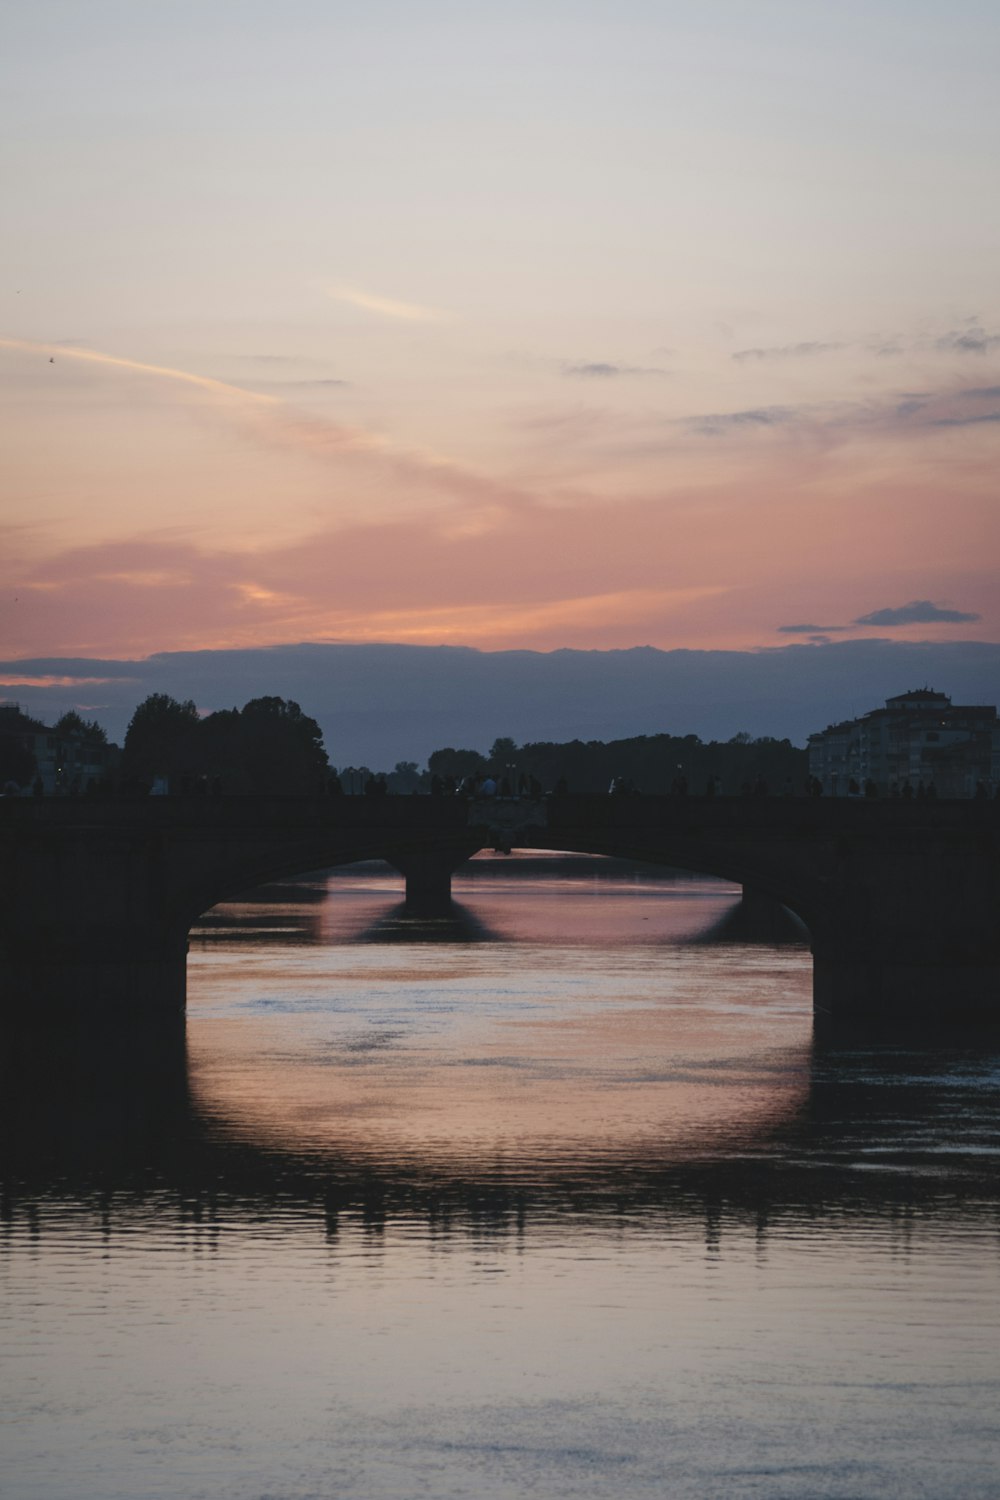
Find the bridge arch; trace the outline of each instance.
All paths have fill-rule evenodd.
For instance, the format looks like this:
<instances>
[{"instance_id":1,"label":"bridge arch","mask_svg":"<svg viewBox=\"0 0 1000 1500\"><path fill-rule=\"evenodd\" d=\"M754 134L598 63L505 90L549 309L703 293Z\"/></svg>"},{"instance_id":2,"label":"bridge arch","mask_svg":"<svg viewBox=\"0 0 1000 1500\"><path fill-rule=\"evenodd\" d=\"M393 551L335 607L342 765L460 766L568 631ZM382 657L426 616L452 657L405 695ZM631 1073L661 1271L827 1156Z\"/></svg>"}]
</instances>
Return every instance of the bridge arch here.
<instances>
[{"instance_id":1,"label":"bridge arch","mask_svg":"<svg viewBox=\"0 0 1000 1500\"><path fill-rule=\"evenodd\" d=\"M588 848L555 848L540 844L519 846L514 852L573 857L579 855L595 860L595 875L604 861L694 877L706 877L742 887L743 899L707 928L704 935L694 935L683 941L809 941L808 925L784 892L755 883L751 873L735 866L710 870L689 865L672 856L632 855ZM406 885L409 899L391 898L394 923L404 916L454 919L460 915L469 931L480 921L465 910L466 891L453 896L451 879L473 878L475 868L468 863L474 855L493 847L489 841L454 865L450 857L428 871L426 864L415 872L411 864ZM389 868L400 878L407 879L402 856L371 849L349 860L306 862L297 857L284 858L233 889L217 894L190 919L189 934L215 907L237 899L254 890L309 874L349 870L353 864L375 863Z\"/></svg>"},{"instance_id":2,"label":"bridge arch","mask_svg":"<svg viewBox=\"0 0 1000 1500\"><path fill-rule=\"evenodd\" d=\"M668 865L727 879L788 908L808 930L814 963L814 993L818 1010L869 1014L887 1011L938 1011L954 1003L950 972L962 964L963 1000L973 1014L1000 1010L1000 880L996 858L1000 840L984 833L977 814L1000 827L997 809L970 804L919 808L904 804L818 803L805 799L722 799L566 796L539 805L426 798L345 799L314 826L289 830L287 814L252 868L266 878L369 858L383 858L405 874L409 909L431 914L447 908L452 872L476 850L506 845L630 859L652 865ZM246 889L249 864L241 854L239 872L231 871L215 891Z\"/></svg>"},{"instance_id":3,"label":"bridge arch","mask_svg":"<svg viewBox=\"0 0 1000 1500\"><path fill-rule=\"evenodd\" d=\"M718 875L777 900L798 915L811 933L817 1008L868 1015L909 1012L1000 1019L1000 804L567 796L536 804L475 804L456 798L410 797L308 799L269 797L0 801L0 991L5 1011L183 1009L187 935L196 918L221 900L267 880L364 859L385 858L405 875L410 906L432 909L446 899L452 871L478 849L498 844L620 857Z\"/></svg>"},{"instance_id":4,"label":"bridge arch","mask_svg":"<svg viewBox=\"0 0 1000 1500\"><path fill-rule=\"evenodd\" d=\"M777 873L734 849L707 850L678 839L666 838L660 848L651 851L645 840L599 840L585 835L575 839L560 839L558 845L547 843L518 844L518 848L530 848L627 860L653 867L672 868L692 874L721 879L740 886L787 908L811 931L810 916L815 920L817 902L812 892L805 890L800 882L794 882L783 872Z\"/></svg>"},{"instance_id":5,"label":"bridge arch","mask_svg":"<svg viewBox=\"0 0 1000 1500\"><path fill-rule=\"evenodd\" d=\"M421 849L413 840L382 832L344 852L339 839L323 832L258 852L228 868L204 871L184 895L178 919L188 931L207 910L254 887L311 872L375 860L384 861L396 869L406 881L406 905L416 914L431 915L446 913L451 897L451 878L473 854L496 846L497 831L485 828ZM595 837L592 831L567 829L556 844L540 830L521 828L516 848L621 859L649 866L679 869L729 881L787 908L810 930L818 902L783 870L777 873L741 849L709 847L689 839L668 836L654 849L645 838Z\"/></svg>"}]
</instances>

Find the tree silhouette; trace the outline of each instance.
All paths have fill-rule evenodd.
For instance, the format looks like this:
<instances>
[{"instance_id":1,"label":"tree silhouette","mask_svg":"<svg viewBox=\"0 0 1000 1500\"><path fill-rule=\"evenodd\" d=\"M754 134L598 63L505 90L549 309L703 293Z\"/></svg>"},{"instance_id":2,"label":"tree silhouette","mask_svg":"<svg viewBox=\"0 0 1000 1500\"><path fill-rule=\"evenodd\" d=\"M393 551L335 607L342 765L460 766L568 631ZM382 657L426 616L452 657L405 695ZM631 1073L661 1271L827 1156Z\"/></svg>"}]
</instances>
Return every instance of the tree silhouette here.
<instances>
[{"instance_id":1,"label":"tree silhouette","mask_svg":"<svg viewBox=\"0 0 1000 1500\"><path fill-rule=\"evenodd\" d=\"M59 738L66 739L74 737L93 743L107 744L107 736L105 730L95 721L84 720L75 710L69 710L61 716L54 726L54 733Z\"/></svg>"},{"instance_id":2,"label":"tree silhouette","mask_svg":"<svg viewBox=\"0 0 1000 1500\"><path fill-rule=\"evenodd\" d=\"M122 757L122 773L129 779L149 780L156 776L176 777L194 769L195 737L200 722L196 706L192 700L181 702L166 694L154 693L146 698L136 709L126 731Z\"/></svg>"},{"instance_id":3,"label":"tree silhouette","mask_svg":"<svg viewBox=\"0 0 1000 1500\"><path fill-rule=\"evenodd\" d=\"M429 756L427 764L429 773L444 778L453 778L457 781L467 776L483 774L487 767L487 760L481 753L475 750L446 747L435 751Z\"/></svg>"},{"instance_id":4,"label":"tree silhouette","mask_svg":"<svg viewBox=\"0 0 1000 1500\"><path fill-rule=\"evenodd\" d=\"M305 795L318 793L325 787L328 761L319 724L303 712L298 703L273 696L251 699L238 716L239 724L235 734L234 755L227 774L236 778L236 789L254 793L275 792L292 792ZM226 781L227 770L220 768L218 773Z\"/></svg>"},{"instance_id":5,"label":"tree silhouette","mask_svg":"<svg viewBox=\"0 0 1000 1500\"><path fill-rule=\"evenodd\" d=\"M509 737L498 737L494 741L489 753L490 767L495 771L502 771L517 757L518 747L514 739Z\"/></svg>"},{"instance_id":6,"label":"tree silhouette","mask_svg":"<svg viewBox=\"0 0 1000 1500\"><path fill-rule=\"evenodd\" d=\"M293 701L273 696L253 699L241 709L220 710L201 720L193 701L180 702L164 694L153 694L138 706L128 728L123 753L123 772L127 777L147 781L160 774L170 778L172 792L213 782L228 793L290 793L315 796L325 788L328 766L320 726Z\"/></svg>"},{"instance_id":7,"label":"tree silhouette","mask_svg":"<svg viewBox=\"0 0 1000 1500\"><path fill-rule=\"evenodd\" d=\"M807 775L807 753L786 740L767 736L755 738L743 730L726 742L703 742L697 735L642 735L614 741L529 742L519 746L511 737L499 737L492 743L488 765L501 775L508 765L515 764L518 773L536 777L547 790L564 776L573 792L606 793L613 777L626 777L642 792L666 794L682 777L692 794L703 794L709 781L720 782L724 793L738 795L745 784L764 784L775 793L790 783L799 792ZM434 751L428 759L428 772L458 777L486 769L487 760L475 751L448 748Z\"/></svg>"}]
</instances>

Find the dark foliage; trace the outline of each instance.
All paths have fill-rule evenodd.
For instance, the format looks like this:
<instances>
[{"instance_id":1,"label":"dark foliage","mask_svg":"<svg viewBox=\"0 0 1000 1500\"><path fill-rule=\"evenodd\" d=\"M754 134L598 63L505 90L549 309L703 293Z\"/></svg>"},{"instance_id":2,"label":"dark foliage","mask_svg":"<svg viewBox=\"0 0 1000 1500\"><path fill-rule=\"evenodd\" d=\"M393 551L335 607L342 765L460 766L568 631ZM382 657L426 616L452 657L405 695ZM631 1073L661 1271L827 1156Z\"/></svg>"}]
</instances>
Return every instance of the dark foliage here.
<instances>
[{"instance_id":1,"label":"dark foliage","mask_svg":"<svg viewBox=\"0 0 1000 1500\"><path fill-rule=\"evenodd\" d=\"M328 765L319 725L294 702L271 696L252 700L241 709L222 710L201 719L192 700L181 703L163 694L153 694L137 708L127 731L123 753L123 776L146 783L158 776L168 778L171 790L223 790L228 793L318 794L325 789Z\"/></svg>"},{"instance_id":2,"label":"dark foliage","mask_svg":"<svg viewBox=\"0 0 1000 1500\"><path fill-rule=\"evenodd\" d=\"M407 795L420 790L424 779L416 762L408 761L399 761L387 777L388 789L390 793L398 795Z\"/></svg>"},{"instance_id":3,"label":"dark foliage","mask_svg":"<svg viewBox=\"0 0 1000 1500\"><path fill-rule=\"evenodd\" d=\"M453 778L456 782L465 777L484 774L488 764L487 758L478 751L470 749L456 749L448 747L433 752L428 759L428 770L430 774L445 778Z\"/></svg>"},{"instance_id":4,"label":"dark foliage","mask_svg":"<svg viewBox=\"0 0 1000 1500\"><path fill-rule=\"evenodd\" d=\"M156 693L146 698L136 709L126 731L122 756L122 773L127 778L146 781L158 776L177 778L192 768L196 758L195 736L200 722L196 707L192 699L181 702L166 694Z\"/></svg>"},{"instance_id":5,"label":"dark foliage","mask_svg":"<svg viewBox=\"0 0 1000 1500\"><path fill-rule=\"evenodd\" d=\"M73 709L63 714L54 727L54 734L61 739L76 738L90 743L107 744L106 731L95 721L86 720Z\"/></svg>"},{"instance_id":6,"label":"dark foliage","mask_svg":"<svg viewBox=\"0 0 1000 1500\"><path fill-rule=\"evenodd\" d=\"M710 780L718 779L720 794L733 795L765 786L772 795L781 793L789 783L796 794L802 793L807 773L807 752L792 745L789 740L740 734L725 742L702 742L697 735L677 736L662 734L611 741L534 742L517 747L509 738L496 741L488 765L496 775L513 763L516 775L535 776L548 790L563 776L572 792L606 793L613 778L628 778L641 793L667 794L682 777L691 795L703 795ZM438 751L427 762L433 771L436 756L448 756L457 752Z\"/></svg>"},{"instance_id":7,"label":"dark foliage","mask_svg":"<svg viewBox=\"0 0 1000 1500\"><path fill-rule=\"evenodd\" d=\"M211 715L200 726L199 750L203 772L213 778L218 777L226 791L241 793L281 793L318 794L324 790L329 765L319 725L293 701L275 697L263 697L249 701L241 711L235 709Z\"/></svg>"}]
</instances>

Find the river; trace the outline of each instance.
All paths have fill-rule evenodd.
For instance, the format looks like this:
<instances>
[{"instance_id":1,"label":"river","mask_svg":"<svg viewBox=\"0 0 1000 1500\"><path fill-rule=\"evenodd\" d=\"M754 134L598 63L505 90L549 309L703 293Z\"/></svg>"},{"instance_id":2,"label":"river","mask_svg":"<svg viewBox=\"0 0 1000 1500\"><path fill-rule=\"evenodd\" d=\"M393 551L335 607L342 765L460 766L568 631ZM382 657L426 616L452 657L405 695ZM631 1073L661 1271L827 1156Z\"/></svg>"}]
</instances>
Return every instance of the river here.
<instances>
[{"instance_id":1,"label":"river","mask_svg":"<svg viewBox=\"0 0 1000 1500\"><path fill-rule=\"evenodd\" d=\"M918 1496L996 1500L1000 1389L1000 1044L982 1037L824 1035L813 1031L810 954L797 935L741 931L738 889L710 879L640 872L608 861L481 856L456 879L454 919L414 923L400 910L400 878L378 865L316 875L215 908L192 935L186 1029L94 1047L35 1036L10 1042L5 1054L0 1252L0 1491L14 1500L413 1500L417 1497L830 1500Z\"/></svg>"}]
</instances>

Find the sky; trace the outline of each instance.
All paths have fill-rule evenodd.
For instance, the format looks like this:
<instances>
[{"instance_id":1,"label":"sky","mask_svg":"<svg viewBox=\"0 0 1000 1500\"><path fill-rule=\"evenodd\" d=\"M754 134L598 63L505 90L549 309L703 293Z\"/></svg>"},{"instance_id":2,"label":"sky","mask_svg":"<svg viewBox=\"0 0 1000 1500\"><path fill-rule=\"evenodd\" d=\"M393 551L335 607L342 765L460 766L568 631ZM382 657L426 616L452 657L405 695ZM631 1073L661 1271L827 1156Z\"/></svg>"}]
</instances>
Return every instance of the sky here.
<instances>
[{"instance_id":1,"label":"sky","mask_svg":"<svg viewBox=\"0 0 1000 1500\"><path fill-rule=\"evenodd\" d=\"M0 118L5 228L0 303L0 417L4 475L0 527L0 652L7 661L249 650L310 641L513 649L766 651L883 638L905 642L1000 642L998 447L1000 443L1000 12L991 0L814 3L810 0L601 0L346 5L335 0L8 0L2 15ZM0 694L25 686L9 669Z\"/></svg>"}]
</instances>

